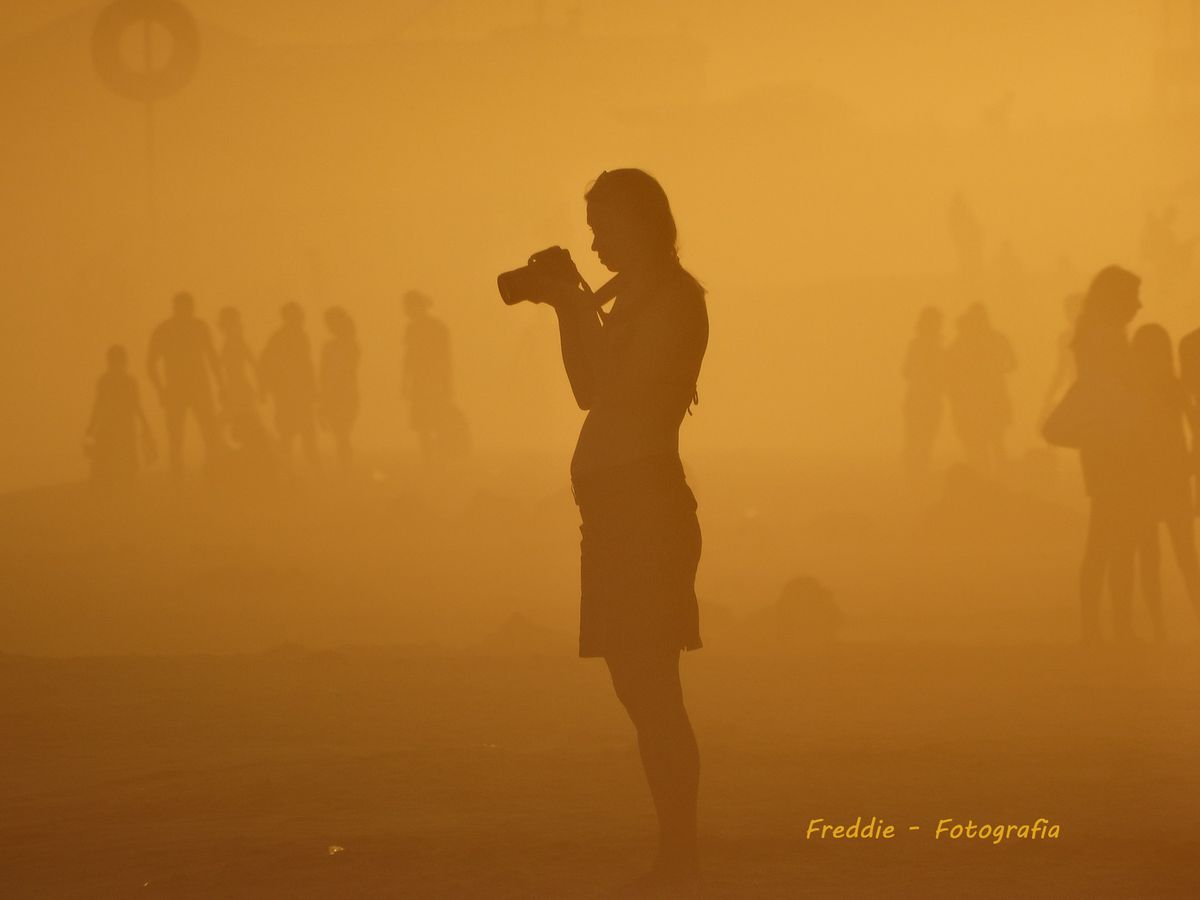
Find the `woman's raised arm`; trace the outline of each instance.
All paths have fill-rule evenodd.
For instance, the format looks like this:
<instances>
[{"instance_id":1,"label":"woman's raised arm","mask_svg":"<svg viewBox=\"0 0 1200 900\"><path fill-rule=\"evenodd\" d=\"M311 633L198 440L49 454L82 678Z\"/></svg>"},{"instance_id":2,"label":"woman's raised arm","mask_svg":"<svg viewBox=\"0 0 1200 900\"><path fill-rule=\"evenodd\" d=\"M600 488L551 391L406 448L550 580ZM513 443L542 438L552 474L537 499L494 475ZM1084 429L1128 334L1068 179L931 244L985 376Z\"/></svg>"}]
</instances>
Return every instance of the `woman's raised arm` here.
<instances>
[{"instance_id":1,"label":"woman's raised arm","mask_svg":"<svg viewBox=\"0 0 1200 900\"><path fill-rule=\"evenodd\" d=\"M557 314L563 363L577 404L583 410L590 409L595 396L598 362L600 353L603 327L598 310L593 306L591 295L578 288L573 288L552 304Z\"/></svg>"}]
</instances>

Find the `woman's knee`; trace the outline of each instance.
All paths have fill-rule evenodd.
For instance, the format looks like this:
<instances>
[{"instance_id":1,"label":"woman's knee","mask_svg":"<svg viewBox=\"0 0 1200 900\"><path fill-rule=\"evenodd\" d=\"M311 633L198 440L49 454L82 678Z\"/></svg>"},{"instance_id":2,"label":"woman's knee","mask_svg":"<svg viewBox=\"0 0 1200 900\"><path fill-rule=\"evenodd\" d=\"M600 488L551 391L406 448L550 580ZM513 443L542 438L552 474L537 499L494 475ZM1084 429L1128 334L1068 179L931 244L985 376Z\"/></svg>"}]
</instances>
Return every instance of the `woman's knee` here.
<instances>
[{"instance_id":1,"label":"woman's knee","mask_svg":"<svg viewBox=\"0 0 1200 900\"><path fill-rule=\"evenodd\" d=\"M666 656L643 655L606 658L615 692L639 729L645 726L668 725L683 708L681 687L679 679L677 653Z\"/></svg>"}]
</instances>

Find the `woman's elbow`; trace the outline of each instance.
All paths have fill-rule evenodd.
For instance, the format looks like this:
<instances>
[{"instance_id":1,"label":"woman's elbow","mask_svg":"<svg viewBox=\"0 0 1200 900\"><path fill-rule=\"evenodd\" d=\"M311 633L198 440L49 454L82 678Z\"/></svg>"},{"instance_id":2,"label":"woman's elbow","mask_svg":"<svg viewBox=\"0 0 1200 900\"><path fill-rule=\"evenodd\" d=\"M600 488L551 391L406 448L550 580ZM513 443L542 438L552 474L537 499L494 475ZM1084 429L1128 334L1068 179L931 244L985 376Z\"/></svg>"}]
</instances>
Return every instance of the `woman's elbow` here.
<instances>
[{"instance_id":1,"label":"woman's elbow","mask_svg":"<svg viewBox=\"0 0 1200 900\"><path fill-rule=\"evenodd\" d=\"M584 410L590 410L593 400L592 391L586 387L573 383L571 386L572 390L572 394L579 409Z\"/></svg>"}]
</instances>

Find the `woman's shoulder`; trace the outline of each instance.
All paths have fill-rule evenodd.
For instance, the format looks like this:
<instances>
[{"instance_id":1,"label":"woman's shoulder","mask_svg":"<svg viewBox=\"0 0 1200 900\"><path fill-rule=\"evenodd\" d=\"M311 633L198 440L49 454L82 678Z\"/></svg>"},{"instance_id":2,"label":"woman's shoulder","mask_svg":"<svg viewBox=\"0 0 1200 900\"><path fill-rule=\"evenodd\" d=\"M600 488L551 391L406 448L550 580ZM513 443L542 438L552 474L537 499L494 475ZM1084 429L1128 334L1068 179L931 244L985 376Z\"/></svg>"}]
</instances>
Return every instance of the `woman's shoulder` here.
<instances>
[{"instance_id":1,"label":"woman's shoulder","mask_svg":"<svg viewBox=\"0 0 1200 900\"><path fill-rule=\"evenodd\" d=\"M698 280L689 272L680 265L671 280L672 290L686 299L703 301L707 291Z\"/></svg>"},{"instance_id":2,"label":"woman's shoulder","mask_svg":"<svg viewBox=\"0 0 1200 900\"><path fill-rule=\"evenodd\" d=\"M661 292L668 308L676 315L706 317L706 291L699 281L681 266L667 279Z\"/></svg>"}]
</instances>

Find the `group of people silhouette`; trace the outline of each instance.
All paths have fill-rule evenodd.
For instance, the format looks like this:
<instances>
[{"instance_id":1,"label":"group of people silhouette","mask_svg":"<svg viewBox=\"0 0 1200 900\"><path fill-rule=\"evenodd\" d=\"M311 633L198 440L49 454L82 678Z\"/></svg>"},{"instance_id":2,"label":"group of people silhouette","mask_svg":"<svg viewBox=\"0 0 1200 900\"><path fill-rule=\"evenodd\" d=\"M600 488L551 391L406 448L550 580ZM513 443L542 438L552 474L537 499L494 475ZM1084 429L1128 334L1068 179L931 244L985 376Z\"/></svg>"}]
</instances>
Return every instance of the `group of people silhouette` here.
<instances>
[{"instance_id":1,"label":"group of people silhouette","mask_svg":"<svg viewBox=\"0 0 1200 900\"><path fill-rule=\"evenodd\" d=\"M702 544L698 505L679 456L679 428L694 402L709 333L705 288L680 264L675 221L663 186L641 169L603 171L585 193L593 252L614 277L594 294L573 266L541 282L535 301L549 305L556 315L564 369L578 407L587 413L571 460L571 485L580 514L580 656L604 658L618 699L630 717L659 826L658 852L651 870L621 888L621 896L695 896L698 885L699 749L684 702L679 654L702 647L695 580ZM1159 529L1166 524L1190 598L1200 613L1200 568L1194 542L1196 456L1187 434L1200 434L1200 329L1180 341L1180 373L1176 372L1171 338L1160 325L1143 325L1130 339L1127 330L1140 307L1138 276L1112 265L1097 274L1085 294L1066 302L1072 330L1062 341L1043 432L1050 443L1079 450L1091 507L1080 582L1084 640L1101 641L1100 607L1107 588L1115 639L1131 641L1135 568L1139 574L1156 637L1164 637L1159 568ZM331 432L344 469L354 460L351 438L359 407L359 350L353 319L341 306L325 310L327 338L316 366L300 305L284 304L280 324L256 358L247 344L239 312L227 306L216 317L223 344L217 348L189 293L179 293L172 316L153 330L146 368L165 413L171 473L182 477L184 424L192 415L211 461L240 455L247 470L289 465L296 443L311 466L318 464L317 423ZM933 306L922 310L905 360L907 464L914 473L927 470L945 403L969 464L983 474L997 475L1005 464L1005 433L1013 417L1006 381L1017 365L1010 341L993 327L982 304L972 304L957 318L954 340L943 345L943 313ZM450 390L449 334L428 312L429 299L415 290L404 297L408 326L402 390L424 454L464 453L467 429ZM100 481L129 481L154 444L123 347L112 347L98 386L89 433L94 475ZM974 252L973 227L964 212L957 223L965 256ZM271 402L274 433L264 426L258 407Z\"/></svg>"},{"instance_id":2,"label":"group of people silhouette","mask_svg":"<svg viewBox=\"0 0 1200 900\"><path fill-rule=\"evenodd\" d=\"M330 306L323 315L327 336L316 361L301 304L289 301L280 308L280 322L257 356L247 341L240 311L228 305L215 318L221 346L215 344L209 324L197 314L193 295L182 291L174 296L172 314L152 331L146 358L146 373L164 413L170 475L177 482L184 478L184 436L189 416L195 423L203 443L206 468L240 484L268 481L291 470L296 444L310 468L319 468L318 430L323 429L331 436L339 469L348 473L355 463L352 436L360 408L359 367L361 353L354 319L343 306ZM409 419L427 456L462 455L469 445L465 420L452 399L449 330L428 312L433 301L419 291L409 291L403 299L408 322L402 389L409 406ZM106 369L99 379L85 438L94 483L107 486L129 486L141 468L157 460L158 447L124 348L118 344L108 349ZM268 428L261 411L264 404L271 406L273 428Z\"/></svg>"},{"instance_id":3,"label":"group of people silhouette","mask_svg":"<svg viewBox=\"0 0 1200 900\"><path fill-rule=\"evenodd\" d=\"M1179 342L1179 366L1177 371L1172 340L1166 329L1155 323L1142 324L1130 338L1128 329L1140 308L1140 277L1118 266L1108 266L1096 275L1083 297L1071 344L1075 362L1076 378L1046 419L1043 432L1050 443L1079 449L1085 485L1091 504L1085 550L1080 573L1083 639L1089 644L1103 640L1100 611L1106 587L1112 614L1111 634L1118 642L1134 641L1133 600L1135 581L1139 582L1156 640L1165 638L1160 570L1159 533L1164 525L1171 539L1188 599L1200 615L1200 570L1194 538L1197 427L1200 423L1200 331L1192 331Z\"/></svg>"},{"instance_id":4,"label":"group of people silhouette","mask_svg":"<svg viewBox=\"0 0 1200 900\"><path fill-rule=\"evenodd\" d=\"M1178 371L1172 339L1164 326L1147 322L1129 336L1128 329L1140 308L1140 277L1117 266L1108 266L1096 275L1086 292L1067 295L1063 306L1069 325L1058 341L1056 365L1040 417L1048 443L1078 450L1091 509L1079 583L1084 641L1092 644L1104 639L1100 612L1106 590L1110 599L1112 638L1124 642L1134 640L1133 603L1135 585L1141 589L1154 639L1165 640L1160 557L1160 532L1165 525L1189 601L1200 616L1200 570L1192 522L1200 506L1197 490L1200 454L1200 329L1180 340ZM1010 342L990 325L983 305L973 304L958 318L956 338L944 345L942 311L932 306L921 310L902 370L908 384L904 404L906 466L913 476L926 473L946 405L968 467L986 478L999 475L1005 463L1004 435L1013 418L1006 380L1017 364Z\"/></svg>"},{"instance_id":5,"label":"group of people silhouette","mask_svg":"<svg viewBox=\"0 0 1200 900\"><path fill-rule=\"evenodd\" d=\"M1016 358L1009 340L992 326L983 304L973 303L958 317L956 337L946 346L943 335L944 314L934 305L922 309L902 367L908 385L904 402L905 434L905 460L908 471L916 477L929 471L933 447L941 425L944 405L948 402L952 423L970 466L983 474L996 475L1005 462L1005 433L1013 418L1006 377L1016 369Z\"/></svg>"}]
</instances>

